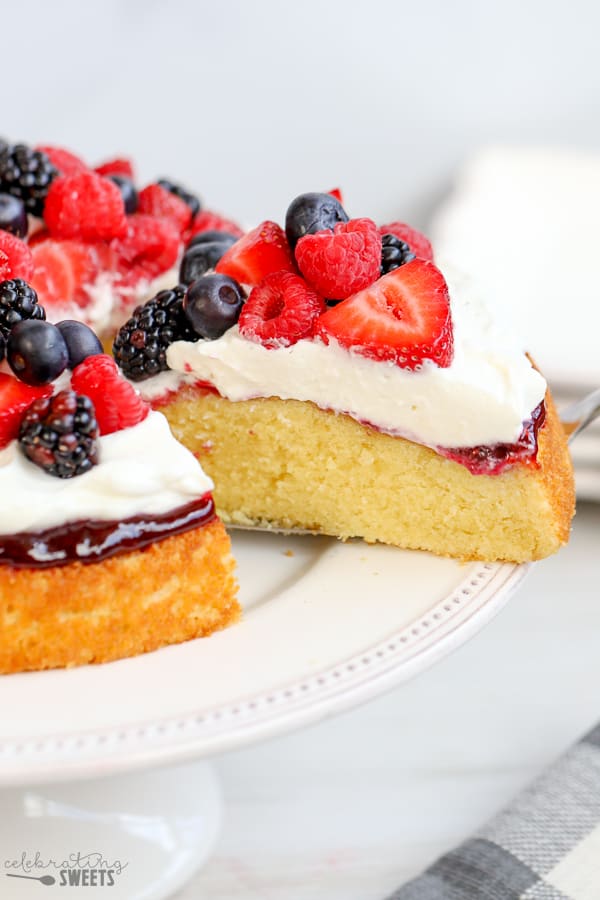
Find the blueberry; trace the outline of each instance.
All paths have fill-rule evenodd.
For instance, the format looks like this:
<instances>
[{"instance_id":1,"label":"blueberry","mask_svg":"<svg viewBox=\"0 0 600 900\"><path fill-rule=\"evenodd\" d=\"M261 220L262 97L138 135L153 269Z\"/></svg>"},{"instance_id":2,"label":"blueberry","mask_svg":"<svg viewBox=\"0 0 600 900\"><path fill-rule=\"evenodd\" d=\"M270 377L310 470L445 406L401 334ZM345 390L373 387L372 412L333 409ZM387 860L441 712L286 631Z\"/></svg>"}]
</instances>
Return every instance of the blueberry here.
<instances>
[{"instance_id":1,"label":"blueberry","mask_svg":"<svg viewBox=\"0 0 600 900\"><path fill-rule=\"evenodd\" d=\"M329 194L323 193L304 193L294 199L288 208L286 215L285 229L289 244L293 249L300 238L307 234L311 234L325 230L332 230L338 222L347 222L349 218L342 206L336 198Z\"/></svg>"},{"instance_id":2,"label":"blueberry","mask_svg":"<svg viewBox=\"0 0 600 900\"><path fill-rule=\"evenodd\" d=\"M239 237L228 232L215 230L208 230L206 231L200 232L192 237L187 246L187 249L198 244L217 241L227 243L228 247L239 240Z\"/></svg>"},{"instance_id":3,"label":"blueberry","mask_svg":"<svg viewBox=\"0 0 600 900\"><path fill-rule=\"evenodd\" d=\"M93 330L83 323L75 320L66 320L59 322L56 326L60 332L66 344L69 358L68 367L73 369L89 356L100 354L104 352L101 342Z\"/></svg>"},{"instance_id":4,"label":"blueberry","mask_svg":"<svg viewBox=\"0 0 600 900\"><path fill-rule=\"evenodd\" d=\"M224 275L215 274L202 277L194 281L187 290L183 303L185 313L195 331L202 337L213 340L221 336L237 322L245 297L242 287L233 279Z\"/></svg>"},{"instance_id":5,"label":"blueberry","mask_svg":"<svg viewBox=\"0 0 600 900\"><path fill-rule=\"evenodd\" d=\"M211 241L192 245L186 250L182 259L179 276L180 283L189 284L207 273L208 269L213 269L232 244L220 241Z\"/></svg>"},{"instance_id":6,"label":"blueberry","mask_svg":"<svg viewBox=\"0 0 600 900\"><path fill-rule=\"evenodd\" d=\"M0 229L5 230L21 238L26 237L28 230L28 220L25 205L21 199L10 194L0 193Z\"/></svg>"},{"instance_id":7,"label":"blueberry","mask_svg":"<svg viewBox=\"0 0 600 900\"><path fill-rule=\"evenodd\" d=\"M56 326L46 321L29 319L17 323L10 332L7 343L7 359L12 370L23 382L35 386L49 383L59 376L67 367L69 356L67 346L61 333Z\"/></svg>"},{"instance_id":8,"label":"blueberry","mask_svg":"<svg viewBox=\"0 0 600 900\"><path fill-rule=\"evenodd\" d=\"M200 210L201 206L199 198L177 183L173 182L170 179L160 178L157 183L170 192L184 201L188 205L191 211L194 218Z\"/></svg>"},{"instance_id":9,"label":"blueberry","mask_svg":"<svg viewBox=\"0 0 600 900\"><path fill-rule=\"evenodd\" d=\"M118 174L110 174L107 177L116 184L120 191L123 199L126 214L131 214L135 213L138 207L138 194L133 182L129 177Z\"/></svg>"}]
</instances>

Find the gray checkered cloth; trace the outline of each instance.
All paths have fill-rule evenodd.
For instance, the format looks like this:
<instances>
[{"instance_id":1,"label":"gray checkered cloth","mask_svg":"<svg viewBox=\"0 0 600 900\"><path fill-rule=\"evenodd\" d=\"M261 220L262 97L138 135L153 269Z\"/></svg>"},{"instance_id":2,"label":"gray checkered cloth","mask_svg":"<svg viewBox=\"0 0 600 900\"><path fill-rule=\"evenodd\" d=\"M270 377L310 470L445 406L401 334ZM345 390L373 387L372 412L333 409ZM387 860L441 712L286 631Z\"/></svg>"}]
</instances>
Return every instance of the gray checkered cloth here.
<instances>
[{"instance_id":1,"label":"gray checkered cloth","mask_svg":"<svg viewBox=\"0 0 600 900\"><path fill-rule=\"evenodd\" d=\"M405 885L391 895L387 900L600 900L600 724L549 769L476 835L438 860L420 876Z\"/></svg>"}]
</instances>

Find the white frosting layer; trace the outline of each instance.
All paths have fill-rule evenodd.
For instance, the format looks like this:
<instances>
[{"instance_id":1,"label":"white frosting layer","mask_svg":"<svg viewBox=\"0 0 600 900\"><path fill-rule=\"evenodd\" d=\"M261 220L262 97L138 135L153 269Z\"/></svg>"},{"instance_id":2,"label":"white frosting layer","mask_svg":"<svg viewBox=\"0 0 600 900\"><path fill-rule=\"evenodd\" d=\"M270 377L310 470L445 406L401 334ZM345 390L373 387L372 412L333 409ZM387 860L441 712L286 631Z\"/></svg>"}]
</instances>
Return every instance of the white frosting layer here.
<instances>
[{"instance_id":1,"label":"white frosting layer","mask_svg":"<svg viewBox=\"0 0 600 900\"><path fill-rule=\"evenodd\" d=\"M452 299L455 351L452 365L445 369L426 362L420 371L405 370L391 362L379 362L347 350L333 342L327 346L319 340L302 340L288 348L270 349L242 338L236 326L214 341L176 342L167 350L167 361L172 370L136 385L146 399L153 399L185 382L200 380L213 384L221 395L233 401L269 396L313 402L320 407L346 413L385 432L402 435L432 447L457 447L515 441L534 408L542 401L547 386L542 376L532 367L518 342L495 326L464 276L446 273Z\"/></svg>"},{"instance_id":2,"label":"white frosting layer","mask_svg":"<svg viewBox=\"0 0 600 900\"><path fill-rule=\"evenodd\" d=\"M86 473L69 479L61 479L48 474L28 460L14 441L0 452L0 533L5 534L26 531L36 531L80 520L120 520L142 514L162 514L188 503L213 489L212 481L204 473L195 457L174 438L163 414L151 411L146 419L138 425L98 438L99 463Z\"/></svg>"}]
</instances>

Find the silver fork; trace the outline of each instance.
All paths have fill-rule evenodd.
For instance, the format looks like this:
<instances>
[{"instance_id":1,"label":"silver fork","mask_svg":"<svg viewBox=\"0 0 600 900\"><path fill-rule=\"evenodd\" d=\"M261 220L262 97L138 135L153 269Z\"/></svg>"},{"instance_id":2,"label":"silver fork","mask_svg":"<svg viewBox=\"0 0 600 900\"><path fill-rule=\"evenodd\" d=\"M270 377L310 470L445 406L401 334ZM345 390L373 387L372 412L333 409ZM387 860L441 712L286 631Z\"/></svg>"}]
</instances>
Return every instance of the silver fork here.
<instances>
[{"instance_id":1,"label":"silver fork","mask_svg":"<svg viewBox=\"0 0 600 900\"><path fill-rule=\"evenodd\" d=\"M583 398L571 404L560 412L560 417L570 442L593 421L600 416L600 387Z\"/></svg>"}]
</instances>

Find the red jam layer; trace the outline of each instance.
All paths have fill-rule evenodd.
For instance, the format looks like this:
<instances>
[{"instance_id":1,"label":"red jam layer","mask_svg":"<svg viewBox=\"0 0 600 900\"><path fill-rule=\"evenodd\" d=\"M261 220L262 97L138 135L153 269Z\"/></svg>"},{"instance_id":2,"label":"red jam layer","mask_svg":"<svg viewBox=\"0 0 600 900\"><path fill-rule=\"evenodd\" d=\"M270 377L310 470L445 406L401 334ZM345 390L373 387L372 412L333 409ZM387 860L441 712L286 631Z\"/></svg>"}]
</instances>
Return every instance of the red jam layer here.
<instances>
[{"instance_id":1,"label":"red jam layer","mask_svg":"<svg viewBox=\"0 0 600 900\"><path fill-rule=\"evenodd\" d=\"M215 518L215 508L211 493L162 515L141 515L118 521L81 521L68 523L38 532L24 532L0 536L0 563L19 568L46 568L65 565L74 562L95 563L115 555L141 549L155 542L207 524Z\"/></svg>"},{"instance_id":2,"label":"red jam layer","mask_svg":"<svg viewBox=\"0 0 600 900\"><path fill-rule=\"evenodd\" d=\"M491 446L480 446L464 448L437 448L438 453L467 467L472 474L496 475L516 464L524 465L533 465L537 463L538 434L545 421L546 411L543 401L533 412L530 420L525 422L520 436L514 444L498 444Z\"/></svg>"}]
</instances>

